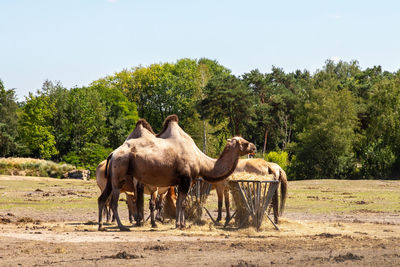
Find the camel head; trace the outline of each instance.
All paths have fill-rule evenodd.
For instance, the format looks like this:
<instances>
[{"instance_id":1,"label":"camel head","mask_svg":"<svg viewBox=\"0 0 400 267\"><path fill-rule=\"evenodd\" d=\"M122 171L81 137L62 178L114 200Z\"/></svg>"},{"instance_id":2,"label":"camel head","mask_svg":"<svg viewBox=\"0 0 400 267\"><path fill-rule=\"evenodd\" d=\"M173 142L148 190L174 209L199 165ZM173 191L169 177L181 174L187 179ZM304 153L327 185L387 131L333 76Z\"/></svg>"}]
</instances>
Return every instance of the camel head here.
<instances>
[{"instance_id":1,"label":"camel head","mask_svg":"<svg viewBox=\"0 0 400 267\"><path fill-rule=\"evenodd\" d=\"M227 146L231 147L232 148L238 148L240 156L246 155L250 153L255 153L256 151L256 146L252 143L239 136L236 136L231 139L228 139L227 142Z\"/></svg>"}]
</instances>

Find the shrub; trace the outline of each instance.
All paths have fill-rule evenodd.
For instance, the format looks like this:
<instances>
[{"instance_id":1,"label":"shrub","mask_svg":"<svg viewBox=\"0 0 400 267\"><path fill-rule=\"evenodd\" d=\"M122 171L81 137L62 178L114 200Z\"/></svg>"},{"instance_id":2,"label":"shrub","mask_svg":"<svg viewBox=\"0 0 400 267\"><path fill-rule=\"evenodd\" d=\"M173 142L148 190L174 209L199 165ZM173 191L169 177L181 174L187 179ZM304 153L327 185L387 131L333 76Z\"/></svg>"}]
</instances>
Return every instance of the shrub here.
<instances>
[{"instance_id":1,"label":"shrub","mask_svg":"<svg viewBox=\"0 0 400 267\"><path fill-rule=\"evenodd\" d=\"M281 168L285 170L286 173L289 164L288 157L288 153L284 151L280 151L276 152L277 151L272 151L270 152L264 156L264 159L269 162L273 162L276 163L281 166Z\"/></svg>"},{"instance_id":2,"label":"shrub","mask_svg":"<svg viewBox=\"0 0 400 267\"><path fill-rule=\"evenodd\" d=\"M67 164L61 164L46 160L29 158L0 158L0 174L15 175L33 176L52 177L56 178L57 177L61 178L65 172L75 169L75 166Z\"/></svg>"},{"instance_id":3,"label":"shrub","mask_svg":"<svg viewBox=\"0 0 400 267\"><path fill-rule=\"evenodd\" d=\"M65 157L64 155L64 160L68 163L76 165L80 168L89 169L91 174L91 176L95 175L96 169L99 163L105 159L106 159L109 154L112 150L111 148L105 148L98 144L91 143L87 143L79 152L69 152Z\"/></svg>"}]
</instances>

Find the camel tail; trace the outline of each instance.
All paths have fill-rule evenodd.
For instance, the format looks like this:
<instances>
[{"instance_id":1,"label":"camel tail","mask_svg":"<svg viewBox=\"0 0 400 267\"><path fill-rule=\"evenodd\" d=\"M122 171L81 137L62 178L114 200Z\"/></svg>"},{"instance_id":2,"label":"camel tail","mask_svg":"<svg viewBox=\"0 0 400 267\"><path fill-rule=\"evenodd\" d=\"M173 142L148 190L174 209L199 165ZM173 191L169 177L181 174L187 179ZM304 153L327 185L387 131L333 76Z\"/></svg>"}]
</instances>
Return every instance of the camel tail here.
<instances>
[{"instance_id":1,"label":"camel tail","mask_svg":"<svg viewBox=\"0 0 400 267\"><path fill-rule=\"evenodd\" d=\"M114 153L110 153L110 154L107 158L105 169L105 175L108 179L108 168L109 162L113 154Z\"/></svg>"},{"instance_id":2,"label":"camel tail","mask_svg":"<svg viewBox=\"0 0 400 267\"><path fill-rule=\"evenodd\" d=\"M107 176L106 175L107 181L106 186L105 188L98 199L99 211L99 215L101 218L102 208L106 203L107 200L110 196L112 191L111 174L111 167L109 172ZM112 162L110 162L110 165L112 165ZM108 161L107 164L108 166ZM100 223L100 220L99 221Z\"/></svg>"},{"instance_id":3,"label":"camel tail","mask_svg":"<svg viewBox=\"0 0 400 267\"><path fill-rule=\"evenodd\" d=\"M281 197L280 212L280 216L282 215L284 210L285 204L287 197L287 193L288 183L286 174L284 170L282 168L280 171L280 180L281 184L280 188L281 192Z\"/></svg>"}]
</instances>

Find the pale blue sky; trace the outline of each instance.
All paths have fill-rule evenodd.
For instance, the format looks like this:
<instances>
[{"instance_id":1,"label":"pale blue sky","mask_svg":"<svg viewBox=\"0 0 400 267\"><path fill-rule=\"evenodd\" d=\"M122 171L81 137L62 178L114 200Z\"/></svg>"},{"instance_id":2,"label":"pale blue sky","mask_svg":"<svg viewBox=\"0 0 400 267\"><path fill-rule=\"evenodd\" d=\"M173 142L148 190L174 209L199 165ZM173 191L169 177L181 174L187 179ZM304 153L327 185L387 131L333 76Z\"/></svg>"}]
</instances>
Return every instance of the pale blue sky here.
<instances>
[{"instance_id":1,"label":"pale blue sky","mask_svg":"<svg viewBox=\"0 0 400 267\"><path fill-rule=\"evenodd\" d=\"M67 88L87 85L94 80L134 66L165 62L174 62L182 57L215 59L238 75L257 68L263 72L269 72L272 65L291 71L298 69L307 69L313 72L324 65L326 59L358 60L362 68L381 65L384 70L393 71L400 69L400 1L332 1L250 1L220 1L216 0L184 1L72 0L0 0L0 77L7 89L16 88L18 98L22 100L23 96L40 88L45 79L58 80Z\"/></svg>"}]
</instances>

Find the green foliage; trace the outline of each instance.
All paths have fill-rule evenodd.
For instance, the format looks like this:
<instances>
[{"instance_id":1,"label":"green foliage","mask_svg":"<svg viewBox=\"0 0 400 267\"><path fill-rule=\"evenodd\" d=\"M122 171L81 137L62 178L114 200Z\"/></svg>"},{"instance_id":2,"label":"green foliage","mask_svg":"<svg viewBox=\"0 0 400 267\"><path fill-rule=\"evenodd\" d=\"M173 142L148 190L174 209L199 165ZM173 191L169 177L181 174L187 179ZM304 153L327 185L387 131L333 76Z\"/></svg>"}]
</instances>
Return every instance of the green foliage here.
<instances>
[{"instance_id":1,"label":"green foliage","mask_svg":"<svg viewBox=\"0 0 400 267\"><path fill-rule=\"evenodd\" d=\"M377 66L362 70L357 61L341 62L326 61L322 69L311 75L307 70L285 73L282 69L275 67L268 73L253 70L240 76L230 75L231 71L214 60L203 58L198 60L182 59L172 63L153 64L146 67L138 66L95 81L89 87L66 89L58 82L45 81L42 88L36 95L30 94L25 103L16 103L14 90L5 90L0 80L0 156L23 155L60 161L65 159L74 164L94 171L95 166L124 141L140 117L147 119L156 132L160 130L165 117L173 113L178 114L182 128L191 135L199 148L214 157L218 156L226 142L233 135L240 135L256 144L259 151L284 151L280 153L270 152L266 159L287 167L291 177L297 179L320 178L377 178L400 177L400 72L390 73ZM285 163L289 156L291 164Z\"/></svg>"},{"instance_id":2,"label":"green foliage","mask_svg":"<svg viewBox=\"0 0 400 267\"><path fill-rule=\"evenodd\" d=\"M253 97L243 81L233 75L230 75L224 78L217 77L210 80L204 90L205 94L205 98L199 102L198 108L204 118L208 118L213 125L216 125L228 120L228 128L230 131L231 135L239 135L243 133L247 121L248 123L255 112L252 107Z\"/></svg>"},{"instance_id":3,"label":"green foliage","mask_svg":"<svg viewBox=\"0 0 400 267\"><path fill-rule=\"evenodd\" d=\"M18 124L17 111L18 107L16 103L15 89L5 90L4 86L2 81L0 79L0 141L0 156L6 156L11 155L15 153L18 145L16 140L17 134L17 122Z\"/></svg>"},{"instance_id":4,"label":"green foliage","mask_svg":"<svg viewBox=\"0 0 400 267\"><path fill-rule=\"evenodd\" d=\"M73 151L69 152L68 154L64 156L65 161L70 164L86 169L90 170L92 176L95 174L98 164L105 159L106 159L112 150L111 148L105 148L98 144L91 143L87 143L82 149L77 152Z\"/></svg>"},{"instance_id":5,"label":"green foliage","mask_svg":"<svg viewBox=\"0 0 400 267\"><path fill-rule=\"evenodd\" d=\"M170 114L176 114L183 120L188 117L192 117L195 112L194 106L197 98L201 96L200 83L200 75L198 69L198 64L196 60L186 59L182 59L173 64L169 63L159 64L153 64L148 67L136 67L131 70L124 70L112 76L93 82L93 86L101 85L110 88L116 88L124 93L130 101L135 102L137 105L139 116L146 119L155 129L161 129L163 120Z\"/></svg>"},{"instance_id":6,"label":"green foliage","mask_svg":"<svg viewBox=\"0 0 400 267\"><path fill-rule=\"evenodd\" d=\"M369 178L374 177L385 178L393 172L395 167L399 168L400 166L398 157L397 160L399 163L395 166L396 160L396 155L400 155L400 122L399 118L400 110L400 79L394 79L384 78L376 82L369 91L366 112L366 116L368 124L364 132L364 137L358 150L361 166L360 175L364 178Z\"/></svg>"},{"instance_id":7,"label":"green foliage","mask_svg":"<svg viewBox=\"0 0 400 267\"><path fill-rule=\"evenodd\" d=\"M293 167L297 178L304 178L308 179L319 178L343 178L350 174L353 170L355 165L355 159L353 147L356 139L355 131L357 128L357 111L354 102L354 98L348 90L334 91L335 90L314 89L309 102L304 104L304 112L298 119L297 123L303 126L303 130L298 133L298 143L293 147L296 157L296 163Z\"/></svg>"},{"instance_id":8,"label":"green foliage","mask_svg":"<svg viewBox=\"0 0 400 267\"><path fill-rule=\"evenodd\" d=\"M289 163L288 152L284 151L272 151L265 155L264 156L264 160L266 160L268 162L272 162L277 163L280 167L286 171L287 171Z\"/></svg>"},{"instance_id":9,"label":"green foliage","mask_svg":"<svg viewBox=\"0 0 400 267\"><path fill-rule=\"evenodd\" d=\"M101 85L97 85L92 88L99 93L101 105L105 108L105 129L106 141L105 146L108 147L116 148L121 145L129 134L134 128L135 125L139 118L137 110L136 104L128 100L121 91L115 88L108 88Z\"/></svg>"},{"instance_id":10,"label":"green foliage","mask_svg":"<svg viewBox=\"0 0 400 267\"><path fill-rule=\"evenodd\" d=\"M31 92L26 100L26 104L22 107L22 113L19 120L19 135L22 141L29 150L31 155L37 158L49 159L53 156L59 153L55 146L56 143L54 135L54 128L51 122L55 112L55 108L54 104L50 102L50 98L45 95L34 96Z\"/></svg>"},{"instance_id":11,"label":"green foliage","mask_svg":"<svg viewBox=\"0 0 400 267\"><path fill-rule=\"evenodd\" d=\"M386 178L392 169L392 167L395 162L396 158L390 146L384 144L383 139L379 139L372 142L367 142L363 148L363 153L361 156L360 168L357 172L358 176L365 179L378 178Z\"/></svg>"},{"instance_id":12,"label":"green foliage","mask_svg":"<svg viewBox=\"0 0 400 267\"><path fill-rule=\"evenodd\" d=\"M67 172L71 170L75 169L75 166L67 164L61 164L46 160L42 160L29 158L0 158L0 174L12 175L16 175L37 176L48 177L61 178Z\"/></svg>"}]
</instances>

